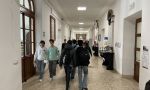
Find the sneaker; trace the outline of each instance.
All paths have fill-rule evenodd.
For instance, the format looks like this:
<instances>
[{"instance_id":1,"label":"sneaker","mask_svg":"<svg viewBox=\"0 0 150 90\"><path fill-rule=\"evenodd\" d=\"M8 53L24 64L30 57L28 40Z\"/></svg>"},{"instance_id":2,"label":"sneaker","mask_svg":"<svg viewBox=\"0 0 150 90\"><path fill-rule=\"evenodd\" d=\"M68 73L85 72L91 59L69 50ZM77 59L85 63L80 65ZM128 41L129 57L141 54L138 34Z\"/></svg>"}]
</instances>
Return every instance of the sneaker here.
<instances>
[{"instance_id":1,"label":"sneaker","mask_svg":"<svg viewBox=\"0 0 150 90\"><path fill-rule=\"evenodd\" d=\"M88 88L84 88L81 90L88 90Z\"/></svg>"},{"instance_id":2,"label":"sneaker","mask_svg":"<svg viewBox=\"0 0 150 90\"><path fill-rule=\"evenodd\" d=\"M41 82L42 82L42 79L38 80Z\"/></svg>"},{"instance_id":3,"label":"sneaker","mask_svg":"<svg viewBox=\"0 0 150 90\"><path fill-rule=\"evenodd\" d=\"M56 76L53 76L53 79L56 79Z\"/></svg>"}]
</instances>

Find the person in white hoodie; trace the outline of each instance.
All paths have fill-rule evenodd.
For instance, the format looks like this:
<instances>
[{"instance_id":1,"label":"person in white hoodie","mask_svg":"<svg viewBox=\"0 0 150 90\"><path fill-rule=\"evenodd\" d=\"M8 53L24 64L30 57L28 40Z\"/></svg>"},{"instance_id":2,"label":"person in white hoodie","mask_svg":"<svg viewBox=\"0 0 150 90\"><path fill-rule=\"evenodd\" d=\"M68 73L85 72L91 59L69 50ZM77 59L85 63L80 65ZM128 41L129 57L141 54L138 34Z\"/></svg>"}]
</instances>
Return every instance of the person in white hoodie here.
<instances>
[{"instance_id":1,"label":"person in white hoodie","mask_svg":"<svg viewBox=\"0 0 150 90\"><path fill-rule=\"evenodd\" d=\"M45 41L41 40L40 43L40 45L36 50L34 57L34 63L36 66L38 71L39 77L39 81L42 81L43 79L44 72L45 66L44 60L47 60L47 48L45 46Z\"/></svg>"}]
</instances>

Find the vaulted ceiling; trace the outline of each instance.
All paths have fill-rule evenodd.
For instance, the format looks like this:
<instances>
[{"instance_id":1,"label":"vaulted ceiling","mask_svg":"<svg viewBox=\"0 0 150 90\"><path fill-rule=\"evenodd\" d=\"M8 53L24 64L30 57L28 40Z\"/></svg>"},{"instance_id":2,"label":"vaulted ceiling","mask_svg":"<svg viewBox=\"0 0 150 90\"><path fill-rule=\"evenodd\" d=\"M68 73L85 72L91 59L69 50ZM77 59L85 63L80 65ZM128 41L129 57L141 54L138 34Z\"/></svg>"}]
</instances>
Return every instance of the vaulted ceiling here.
<instances>
[{"instance_id":1,"label":"vaulted ceiling","mask_svg":"<svg viewBox=\"0 0 150 90\"><path fill-rule=\"evenodd\" d=\"M94 21L98 19L100 19L109 8L110 5L111 7L111 3L112 4L117 0L48 0L52 5L55 9L62 17L71 27L76 28L82 28L80 27L85 28L90 27L94 25ZM87 8L87 10L85 11L78 11L77 8L79 6L86 6ZM80 25L77 23L82 22L84 23L84 25Z\"/></svg>"}]
</instances>

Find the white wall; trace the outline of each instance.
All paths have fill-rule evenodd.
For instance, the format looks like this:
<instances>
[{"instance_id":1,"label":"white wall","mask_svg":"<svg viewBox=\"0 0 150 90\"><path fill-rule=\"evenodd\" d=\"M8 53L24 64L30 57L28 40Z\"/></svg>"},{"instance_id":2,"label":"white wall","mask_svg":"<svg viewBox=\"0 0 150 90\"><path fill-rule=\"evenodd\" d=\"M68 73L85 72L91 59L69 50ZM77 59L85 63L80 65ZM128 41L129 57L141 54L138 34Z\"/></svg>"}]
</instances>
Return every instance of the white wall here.
<instances>
[{"instance_id":1,"label":"white wall","mask_svg":"<svg viewBox=\"0 0 150 90\"><path fill-rule=\"evenodd\" d=\"M150 26L149 23L150 18L149 15L150 17L150 12L149 8L150 0L142 0L143 5L142 6L142 30L141 34L142 38L141 39L142 43L142 47L144 45L148 47L150 51L150 37L149 32L150 34L149 27ZM145 86L145 84L149 79L150 81L150 66L149 64L149 69L146 69L142 67L142 63L141 62L140 73L140 83L139 81L140 86L140 90L144 90ZM149 63L150 65L150 61L149 59ZM149 58L150 60L150 57Z\"/></svg>"},{"instance_id":2,"label":"white wall","mask_svg":"<svg viewBox=\"0 0 150 90\"><path fill-rule=\"evenodd\" d=\"M46 44L46 47L49 47L50 43L49 45L50 33L50 15L52 15L56 20L56 39L55 44L59 49L60 51L61 49L61 45L64 38L70 39L69 38L69 32L68 34L69 27L66 23L61 20L61 18L50 4L45 0L36 0L36 7L37 5L36 10L36 40L38 44L40 40L45 40ZM45 36L43 36L43 32L45 32Z\"/></svg>"},{"instance_id":3,"label":"white wall","mask_svg":"<svg viewBox=\"0 0 150 90\"><path fill-rule=\"evenodd\" d=\"M123 13L121 9L122 8L123 10L124 3L119 0L118 0L109 8L113 9L115 17L114 24L114 36L113 34L114 38L114 43L118 42L118 44L119 42L121 46L119 47L114 47L114 54L115 52L114 59L114 69L121 74L122 74L122 53L123 37L123 18L122 20L123 14L121 13ZM110 29L111 30L108 24L107 17L107 11L103 17L102 16L100 23L101 21L100 25L101 29L100 27L100 31L102 33L104 33L104 37L106 37L110 38L111 41L112 36L111 38L111 34L112 30L110 33ZM104 30L104 32L101 31L102 30Z\"/></svg>"},{"instance_id":4,"label":"white wall","mask_svg":"<svg viewBox=\"0 0 150 90\"><path fill-rule=\"evenodd\" d=\"M20 40L19 23L19 19L20 9L19 11L20 6L17 4L15 0L0 0L0 13L1 11L0 18L0 43L1 41L0 48L0 58L1 56L0 63L1 61L0 66L0 90L22 90L22 84L21 75L22 77L21 70L21 49Z\"/></svg>"},{"instance_id":5,"label":"white wall","mask_svg":"<svg viewBox=\"0 0 150 90\"><path fill-rule=\"evenodd\" d=\"M114 9L115 16L115 20L114 33L114 43L119 42L121 46L119 47L114 47L115 53L114 67L120 74L125 75L129 75L133 76L134 68L134 45L135 25L135 20L142 16L142 35L141 39L142 45L144 45L148 47L150 50L150 42L149 37L150 39L149 30L149 23L150 17L149 5L150 1L148 0L118 0L112 7L113 11ZM150 66L149 64L149 69L142 68L142 63L141 61L140 70L140 80L139 82L140 90L144 90L145 84L149 79L150 81ZM106 24L106 21L104 21L106 17L105 15L101 20L102 20L102 22L101 24L106 31L108 27ZM141 14L142 12L142 15L138 15ZM150 64L150 59L149 62Z\"/></svg>"},{"instance_id":6,"label":"white wall","mask_svg":"<svg viewBox=\"0 0 150 90\"><path fill-rule=\"evenodd\" d=\"M123 35L124 33L123 38L124 43L123 48L123 53L122 68L122 74L124 75L128 75L133 76L134 74L134 57L135 53L134 55L135 51L135 22L130 22L128 19L124 21L124 30Z\"/></svg>"}]
</instances>

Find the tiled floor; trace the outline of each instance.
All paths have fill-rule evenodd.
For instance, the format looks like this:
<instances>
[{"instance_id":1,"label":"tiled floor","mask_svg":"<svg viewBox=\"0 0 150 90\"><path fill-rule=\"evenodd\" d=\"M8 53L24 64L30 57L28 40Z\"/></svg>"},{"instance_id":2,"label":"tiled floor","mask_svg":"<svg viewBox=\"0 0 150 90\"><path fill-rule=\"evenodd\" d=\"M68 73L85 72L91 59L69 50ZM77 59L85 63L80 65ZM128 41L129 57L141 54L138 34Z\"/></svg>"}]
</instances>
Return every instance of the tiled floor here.
<instances>
[{"instance_id":1,"label":"tiled floor","mask_svg":"<svg viewBox=\"0 0 150 90\"><path fill-rule=\"evenodd\" d=\"M109 71L105 69L105 67L101 65L102 61L100 58L98 58L92 57L90 66L89 67L89 71L88 88L90 90L139 90L138 87L138 83L137 83L133 80L132 79L122 78L120 75L113 71ZM64 70L57 67L57 75L55 79L56 80L50 81L48 75L49 77L48 70L46 70L45 76L43 81L41 82L38 81L37 76L36 76L29 80L25 83L23 85L23 90L65 90L65 77ZM75 80L71 81L71 86L70 90L78 90L78 78L76 73L76 75Z\"/></svg>"}]
</instances>

